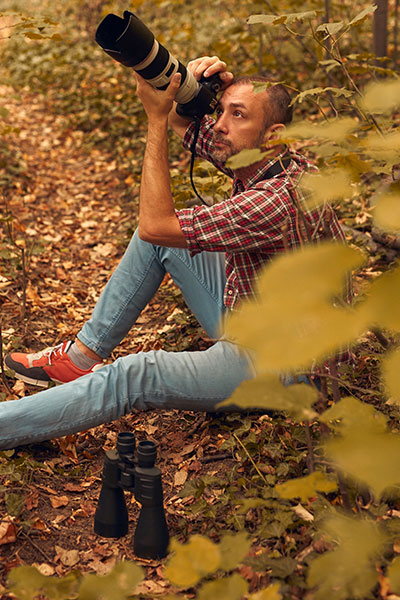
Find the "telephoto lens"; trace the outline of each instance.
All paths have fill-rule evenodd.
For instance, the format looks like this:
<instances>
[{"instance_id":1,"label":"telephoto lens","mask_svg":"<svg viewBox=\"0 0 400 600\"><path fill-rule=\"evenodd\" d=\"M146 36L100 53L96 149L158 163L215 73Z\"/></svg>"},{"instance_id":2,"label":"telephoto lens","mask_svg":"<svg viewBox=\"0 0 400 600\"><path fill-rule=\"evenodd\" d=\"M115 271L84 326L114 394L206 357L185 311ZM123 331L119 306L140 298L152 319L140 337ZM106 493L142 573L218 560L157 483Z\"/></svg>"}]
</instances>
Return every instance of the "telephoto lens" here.
<instances>
[{"instance_id":1,"label":"telephoto lens","mask_svg":"<svg viewBox=\"0 0 400 600\"><path fill-rule=\"evenodd\" d=\"M154 35L148 28L136 15L129 11L124 11L123 19L113 14L109 14L102 20L97 29L95 36L96 41L108 55L125 66L132 68L157 89L165 90L176 71L181 73L181 83L175 99L178 104L178 113L189 118L201 118L206 114L210 114L215 110L217 103L216 93L221 89L221 81L218 75L214 75L210 80L203 79L200 84L181 62L177 59L160 43L156 39Z\"/></svg>"},{"instance_id":2,"label":"telephoto lens","mask_svg":"<svg viewBox=\"0 0 400 600\"><path fill-rule=\"evenodd\" d=\"M113 14L107 15L97 28L95 39L107 54L124 65L132 68L157 89L165 89L176 72L180 72L182 77L180 88L176 97L177 103L187 103L196 96L198 89L198 82L182 63L175 58L168 50L155 39L154 35L138 17L129 11L125 11L123 19Z\"/></svg>"}]
</instances>

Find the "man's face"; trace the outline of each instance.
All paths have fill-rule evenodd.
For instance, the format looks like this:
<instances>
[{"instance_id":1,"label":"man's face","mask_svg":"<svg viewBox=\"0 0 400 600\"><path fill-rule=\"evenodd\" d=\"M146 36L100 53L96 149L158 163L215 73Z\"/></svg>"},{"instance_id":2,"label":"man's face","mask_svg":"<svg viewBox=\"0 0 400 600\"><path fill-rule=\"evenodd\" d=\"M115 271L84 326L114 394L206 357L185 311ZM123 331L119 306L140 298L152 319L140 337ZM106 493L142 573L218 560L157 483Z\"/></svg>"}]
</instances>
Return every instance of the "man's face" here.
<instances>
[{"instance_id":1,"label":"man's face","mask_svg":"<svg viewBox=\"0 0 400 600\"><path fill-rule=\"evenodd\" d=\"M264 93L255 94L251 83L230 86L226 89L221 98L217 110L217 118L213 130L213 139L214 143L213 158L220 162L225 163L227 159L242 150L261 147L267 135L265 128L265 98Z\"/></svg>"}]
</instances>

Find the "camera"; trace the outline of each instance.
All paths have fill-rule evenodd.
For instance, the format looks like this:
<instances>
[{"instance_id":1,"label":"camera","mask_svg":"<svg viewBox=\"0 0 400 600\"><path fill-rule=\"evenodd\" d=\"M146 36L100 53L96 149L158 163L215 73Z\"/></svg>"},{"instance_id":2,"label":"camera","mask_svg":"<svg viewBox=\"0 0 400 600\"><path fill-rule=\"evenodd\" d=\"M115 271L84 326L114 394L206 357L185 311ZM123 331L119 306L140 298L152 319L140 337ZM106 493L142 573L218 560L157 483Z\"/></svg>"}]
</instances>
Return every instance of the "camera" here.
<instances>
[{"instance_id":1,"label":"camera","mask_svg":"<svg viewBox=\"0 0 400 600\"><path fill-rule=\"evenodd\" d=\"M157 40L154 35L136 15L129 11L124 11L123 18L113 14L109 14L102 20L97 29L95 36L96 41L108 55L125 66L132 68L152 85L156 89L166 89L173 75L177 72L181 73L181 83L176 98L178 114L191 119L200 119L206 114L211 114L218 104L217 95L221 88L222 83L217 73L209 78L202 77L198 82L182 63L178 60L161 44Z\"/></svg>"}]
</instances>

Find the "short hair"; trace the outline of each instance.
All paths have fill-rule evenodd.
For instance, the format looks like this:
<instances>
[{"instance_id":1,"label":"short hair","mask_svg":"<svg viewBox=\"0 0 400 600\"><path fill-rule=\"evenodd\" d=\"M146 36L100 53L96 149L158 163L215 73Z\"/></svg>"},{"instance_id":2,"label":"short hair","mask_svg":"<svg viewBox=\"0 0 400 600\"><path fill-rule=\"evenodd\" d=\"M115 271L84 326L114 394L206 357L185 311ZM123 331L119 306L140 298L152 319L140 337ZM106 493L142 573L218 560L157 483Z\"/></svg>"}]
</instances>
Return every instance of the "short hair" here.
<instances>
[{"instance_id":1,"label":"short hair","mask_svg":"<svg viewBox=\"0 0 400 600\"><path fill-rule=\"evenodd\" d=\"M267 101L264 105L264 113L265 117L264 124L266 130L272 125L280 123L287 124L292 121L293 112L290 95L286 87L280 83L275 83L266 77L258 75L250 75L248 76L242 76L233 79L229 87L236 85L241 85L257 83L264 83L268 85L265 90L267 94Z\"/></svg>"}]
</instances>

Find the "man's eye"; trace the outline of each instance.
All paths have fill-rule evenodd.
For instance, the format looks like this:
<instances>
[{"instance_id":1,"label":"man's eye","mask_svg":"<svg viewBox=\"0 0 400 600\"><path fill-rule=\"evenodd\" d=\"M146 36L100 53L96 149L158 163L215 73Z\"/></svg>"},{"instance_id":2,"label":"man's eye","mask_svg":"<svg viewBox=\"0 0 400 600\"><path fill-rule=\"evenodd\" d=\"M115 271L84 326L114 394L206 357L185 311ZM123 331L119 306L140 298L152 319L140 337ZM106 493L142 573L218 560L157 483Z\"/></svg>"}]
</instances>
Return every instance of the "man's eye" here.
<instances>
[{"instance_id":1,"label":"man's eye","mask_svg":"<svg viewBox=\"0 0 400 600\"><path fill-rule=\"evenodd\" d=\"M237 117L243 117L243 113L241 111L237 110L235 111L234 112L234 116Z\"/></svg>"}]
</instances>

